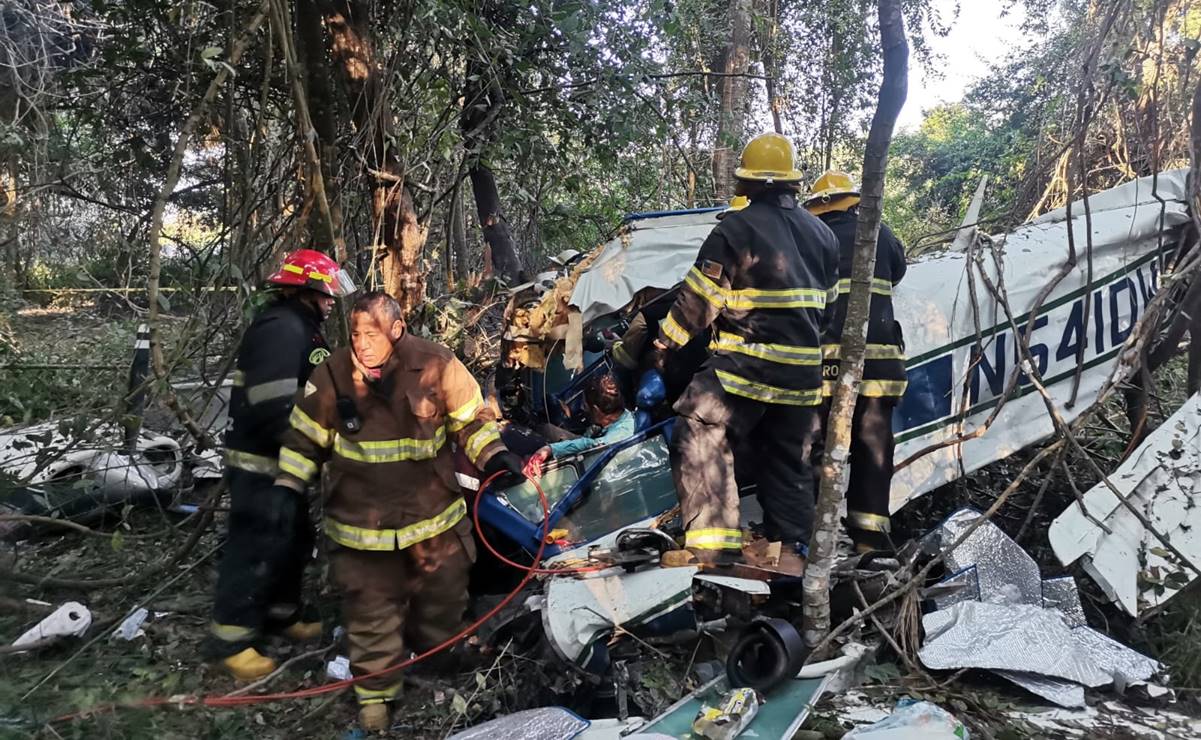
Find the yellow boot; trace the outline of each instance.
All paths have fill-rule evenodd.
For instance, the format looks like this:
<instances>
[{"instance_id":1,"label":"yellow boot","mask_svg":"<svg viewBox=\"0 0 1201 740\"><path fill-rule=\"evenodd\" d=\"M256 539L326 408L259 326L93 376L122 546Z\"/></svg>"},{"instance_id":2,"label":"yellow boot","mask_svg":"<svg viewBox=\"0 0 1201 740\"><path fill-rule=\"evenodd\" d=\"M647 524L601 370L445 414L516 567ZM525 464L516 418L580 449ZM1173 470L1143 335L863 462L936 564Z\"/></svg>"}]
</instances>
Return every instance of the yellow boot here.
<instances>
[{"instance_id":1,"label":"yellow boot","mask_svg":"<svg viewBox=\"0 0 1201 740\"><path fill-rule=\"evenodd\" d=\"M359 717L360 727L366 732L385 732L389 729L390 721L388 706L384 701L365 705L360 708Z\"/></svg>"},{"instance_id":2,"label":"yellow boot","mask_svg":"<svg viewBox=\"0 0 1201 740\"><path fill-rule=\"evenodd\" d=\"M277 666L275 660L258 652L255 648L251 647L221 661L222 666L233 675L236 679L244 681L252 681L260 679L275 671Z\"/></svg>"},{"instance_id":3,"label":"yellow boot","mask_svg":"<svg viewBox=\"0 0 1201 740\"><path fill-rule=\"evenodd\" d=\"M321 637L323 627L321 621L310 622L298 621L289 625L281 631L282 635L295 642L306 642L315 640Z\"/></svg>"}]
</instances>

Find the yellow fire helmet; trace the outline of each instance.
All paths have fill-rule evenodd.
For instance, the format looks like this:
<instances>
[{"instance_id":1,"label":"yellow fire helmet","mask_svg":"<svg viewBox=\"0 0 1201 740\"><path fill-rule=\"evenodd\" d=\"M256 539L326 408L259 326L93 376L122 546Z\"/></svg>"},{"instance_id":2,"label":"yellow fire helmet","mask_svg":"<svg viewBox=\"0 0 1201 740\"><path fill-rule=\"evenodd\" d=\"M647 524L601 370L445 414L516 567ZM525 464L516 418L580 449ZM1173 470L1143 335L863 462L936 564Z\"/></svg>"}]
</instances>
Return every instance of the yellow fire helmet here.
<instances>
[{"instance_id":1,"label":"yellow fire helmet","mask_svg":"<svg viewBox=\"0 0 1201 740\"><path fill-rule=\"evenodd\" d=\"M805 206L814 216L833 211L846 211L860 202L860 194L851 177L845 172L834 170L828 170L819 177L813 184L810 191L804 202Z\"/></svg>"},{"instance_id":2,"label":"yellow fire helmet","mask_svg":"<svg viewBox=\"0 0 1201 740\"><path fill-rule=\"evenodd\" d=\"M750 202L749 197L740 195L732 198L725 210L718 213L717 218L719 219L723 218L731 213L747 207Z\"/></svg>"},{"instance_id":3,"label":"yellow fire helmet","mask_svg":"<svg viewBox=\"0 0 1201 740\"><path fill-rule=\"evenodd\" d=\"M752 139L743 150L740 163L734 174L737 179L770 183L794 183L803 180L803 174L796 166L796 153L791 141L782 135L774 133L765 133Z\"/></svg>"}]
</instances>

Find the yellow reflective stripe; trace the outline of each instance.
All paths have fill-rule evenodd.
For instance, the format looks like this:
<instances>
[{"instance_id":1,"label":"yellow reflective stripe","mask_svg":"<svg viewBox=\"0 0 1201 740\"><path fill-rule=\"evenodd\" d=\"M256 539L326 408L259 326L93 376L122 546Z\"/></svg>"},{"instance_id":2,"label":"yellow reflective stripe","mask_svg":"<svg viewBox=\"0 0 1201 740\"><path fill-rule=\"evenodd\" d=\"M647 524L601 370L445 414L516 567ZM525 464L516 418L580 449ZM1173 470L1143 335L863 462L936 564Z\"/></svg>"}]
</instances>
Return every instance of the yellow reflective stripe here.
<instances>
[{"instance_id":1,"label":"yellow reflective stripe","mask_svg":"<svg viewBox=\"0 0 1201 740\"><path fill-rule=\"evenodd\" d=\"M859 395L867 397L898 397L903 396L907 388L907 380L873 380L861 380Z\"/></svg>"},{"instance_id":2,"label":"yellow reflective stripe","mask_svg":"<svg viewBox=\"0 0 1201 740\"><path fill-rule=\"evenodd\" d=\"M674 343L682 347L690 341L690 337L687 331L679 324L670 312L660 324L661 329L664 335Z\"/></svg>"},{"instance_id":3,"label":"yellow reflective stripe","mask_svg":"<svg viewBox=\"0 0 1201 740\"><path fill-rule=\"evenodd\" d=\"M687 531L685 535L685 547L696 549L740 549L742 545L742 532L738 529L716 528L701 528Z\"/></svg>"},{"instance_id":4,"label":"yellow reflective stripe","mask_svg":"<svg viewBox=\"0 0 1201 740\"><path fill-rule=\"evenodd\" d=\"M249 639L257 636L257 631L246 626L221 624L216 622L211 622L209 628L212 635L218 639L225 642L235 642Z\"/></svg>"},{"instance_id":5,"label":"yellow reflective stripe","mask_svg":"<svg viewBox=\"0 0 1201 740\"><path fill-rule=\"evenodd\" d=\"M891 523L889 517L871 513L848 510L847 515L847 525L862 530L889 533L891 530Z\"/></svg>"},{"instance_id":6,"label":"yellow reflective stripe","mask_svg":"<svg viewBox=\"0 0 1201 740\"><path fill-rule=\"evenodd\" d=\"M447 426L452 433L459 431L475 420L476 417L480 410L485 405L480 391L476 390L472 399L457 409L449 412Z\"/></svg>"},{"instance_id":7,"label":"yellow reflective stripe","mask_svg":"<svg viewBox=\"0 0 1201 740\"><path fill-rule=\"evenodd\" d=\"M905 360L905 355L898 345L886 344L868 343L865 347L865 360ZM827 359L841 359L841 344L827 344L822 347L823 356Z\"/></svg>"},{"instance_id":8,"label":"yellow reflective stripe","mask_svg":"<svg viewBox=\"0 0 1201 740\"><path fill-rule=\"evenodd\" d=\"M887 280L878 278L871 279L870 292L875 295L892 296L892 284ZM840 295L849 294L851 286L851 279L840 279L837 284L837 290Z\"/></svg>"},{"instance_id":9,"label":"yellow reflective stripe","mask_svg":"<svg viewBox=\"0 0 1201 740\"><path fill-rule=\"evenodd\" d=\"M273 458L249 453L238 450L229 449L224 452L224 460L227 467L243 470L248 472L274 476L278 471L277 460Z\"/></svg>"},{"instance_id":10,"label":"yellow reflective stripe","mask_svg":"<svg viewBox=\"0 0 1201 740\"><path fill-rule=\"evenodd\" d=\"M287 473L306 483L310 481L316 476L318 469L316 464L299 453L287 447L281 447L279 457L279 467L280 471Z\"/></svg>"},{"instance_id":11,"label":"yellow reflective stripe","mask_svg":"<svg viewBox=\"0 0 1201 740\"><path fill-rule=\"evenodd\" d=\"M235 370L232 375L231 381L233 387L240 387L244 385L244 372L241 370Z\"/></svg>"},{"instance_id":12,"label":"yellow reflective stripe","mask_svg":"<svg viewBox=\"0 0 1201 740\"><path fill-rule=\"evenodd\" d=\"M500 440L499 425L494 422L486 422L478 430L468 437L465 444L465 452L470 461L475 465L482 451L490 444Z\"/></svg>"},{"instance_id":13,"label":"yellow reflective stripe","mask_svg":"<svg viewBox=\"0 0 1201 740\"><path fill-rule=\"evenodd\" d=\"M783 364L805 366L815 366L820 364L823 355L819 348L767 343L749 343L740 335L719 331L709 345L710 349L739 353L765 360Z\"/></svg>"},{"instance_id":14,"label":"yellow reflective stripe","mask_svg":"<svg viewBox=\"0 0 1201 740\"><path fill-rule=\"evenodd\" d=\"M907 381L887 380L860 380L859 396L876 398L881 397L902 397L907 389ZM836 381L823 381L822 388L823 395L827 397L833 397Z\"/></svg>"},{"instance_id":15,"label":"yellow reflective stripe","mask_svg":"<svg viewBox=\"0 0 1201 740\"><path fill-rule=\"evenodd\" d=\"M686 275L685 284L697 294L716 307L737 310L797 308L824 308L827 303L828 292L822 289L806 288L772 289L726 289L716 284L694 266Z\"/></svg>"},{"instance_id":16,"label":"yellow reflective stripe","mask_svg":"<svg viewBox=\"0 0 1201 740\"><path fill-rule=\"evenodd\" d=\"M430 459L434 458L446 441L446 430L440 426L435 433L435 437L428 439L406 438L387 440L377 440L357 442L348 439L340 434L335 435L334 452L344 458L358 462L377 464Z\"/></svg>"},{"instance_id":17,"label":"yellow reflective stripe","mask_svg":"<svg viewBox=\"0 0 1201 740\"><path fill-rule=\"evenodd\" d=\"M694 265L685 276L685 285L689 287L698 295L719 309L724 308L726 291L705 275Z\"/></svg>"},{"instance_id":18,"label":"yellow reflective stripe","mask_svg":"<svg viewBox=\"0 0 1201 740\"><path fill-rule=\"evenodd\" d=\"M400 691L401 685L401 681L394 685L385 689L375 690L365 688L358 684L353 685L359 705L366 705L383 703L394 700Z\"/></svg>"},{"instance_id":19,"label":"yellow reflective stripe","mask_svg":"<svg viewBox=\"0 0 1201 740\"><path fill-rule=\"evenodd\" d=\"M452 528L466 516L466 504L463 498L457 498L444 510L435 516L398 529L370 529L344 524L330 518L325 519L325 532L330 539L339 544L352 549L370 551L389 551L400 550L436 536Z\"/></svg>"},{"instance_id":20,"label":"yellow reflective stripe","mask_svg":"<svg viewBox=\"0 0 1201 740\"><path fill-rule=\"evenodd\" d=\"M300 431L313 442L323 448L329 448L333 442L334 432L316 422L298 406L293 406L289 420L292 427Z\"/></svg>"},{"instance_id":21,"label":"yellow reflective stripe","mask_svg":"<svg viewBox=\"0 0 1201 740\"><path fill-rule=\"evenodd\" d=\"M820 404L822 394L821 389L794 390L781 388L755 382L726 371L716 370L716 374L724 390L732 394L768 403L801 406L810 406Z\"/></svg>"},{"instance_id":22,"label":"yellow reflective stripe","mask_svg":"<svg viewBox=\"0 0 1201 740\"><path fill-rule=\"evenodd\" d=\"M738 310L795 308L825 308L827 295L826 290L806 288L772 290L744 289L727 291L726 302L727 308Z\"/></svg>"}]
</instances>

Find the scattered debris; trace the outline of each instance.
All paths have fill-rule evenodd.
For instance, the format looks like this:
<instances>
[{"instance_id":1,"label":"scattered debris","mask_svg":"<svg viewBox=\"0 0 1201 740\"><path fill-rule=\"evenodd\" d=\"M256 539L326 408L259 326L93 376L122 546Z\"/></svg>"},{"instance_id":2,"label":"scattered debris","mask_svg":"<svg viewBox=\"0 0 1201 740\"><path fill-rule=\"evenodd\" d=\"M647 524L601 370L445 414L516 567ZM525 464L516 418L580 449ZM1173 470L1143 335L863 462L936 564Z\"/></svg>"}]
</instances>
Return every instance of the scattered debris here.
<instances>
[{"instance_id":1,"label":"scattered debris","mask_svg":"<svg viewBox=\"0 0 1201 740\"><path fill-rule=\"evenodd\" d=\"M811 711L812 707L825 690L829 677L789 680L764 695L763 704L744 730L746 735L762 740L787 740L793 737ZM642 728L641 733L660 734L678 738L687 736L692 730L693 721L705 705L720 706L722 698L730 689L725 676L721 676L690 693Z\"/></svg>"},{"instance_id":2,"label":"scattered debris","mask_svg":"<svg viewBox=\"0 0 1201 740\"><path fill-rule=\"evenodd\" d=\"M352 677L349 658L342 654L327 662L326 669L326 676L337 681L347 680Z\"/></svg>"},{"instance_id":3,"label":"scattered debris","mask_svg":"<svg viewBox=\"0 0 1201 740\"><path fill-rule=\"evenodd\" d=\"M142 628L149 615L149 611L143 607L139 607L135 611L128 615L114 631L112 636L126 641L131 641L146 634Z\"/></svg>"},{"instance_id":4,"label":"scattered debris","mask_svg":"<svg viewBox=\"0 0 1201 740\"><path fill-rule=\"evenodd\" d=\"M449 740L525 740L529 739L548 740L566 739L575 737L588 728L591 722L562 707L545 707L517 712L485 722L451 736Z\"/></svg>"},{"instance_id":5,"label":"scattered debris","mask_svg":"<svg viewBox=\"0 0 1201 740\"><path fill-rule=\"evenodd\" d=\"M1087 627L1074 583L1069 579L1041 580L1037 564L993 522L985 521L957 547L950 548L964 531L983 515L971 508L955 512L923 541L926 552L942 552L951 574L943 583L956 583L959 591L943 594L933 600L938 608L922 617L926 641L918 654L923 664L932 669L985 668L1062 707L1085 707L1084 689L1112 685L1120 693L1131 685L1147 683L1161 668L1158 663Z\"/></svg>"},{"instance_id":6,"label":"scattered debris","mask_svg":"<svg viewBox=\"0 0 1201 740\"><path fill-rule=\"evenodd\" d=\"M77 602L71 601L63 604L33 627L12 642L14 647L40 645L55 641L61 637L72 636L82 636L92 624L92 614L87 607Z\"/></svg>"},{"instance_id":7,"label":"scattered debris","mask_svg":"<svg viewBox=\"0 0 1201 740\"><path fill-rule=\"evenodd\" d=\"M1133 617L1160 606L1199 576L1188 564L1180 562L1103 481L1083 495L1084 509L1077 501L1052 522L1048 536L1057 557L1065 566L1081 559L1085 570L1113 601ZM1201 395L1194 395L1163 423L1108 477L1114 488L1193 564L1201 563L1201 509L1197 505L1201 490Z\"/></svg>"},{"instance_id":8,"label":"scattered debris","mask_svg":"<svg viewBox=\"0 0 1201 740\"><path fill-rule=\"evenodd\" d=\"M857 728L843 736L845 740L969 740L970 734L966 727L950 713L933 703L908 699L904 699L898 702L893 713L869 726Z\"/></svg>"},{"instance_id":9,"label":"scattered debris","mask_svg":"<svg viewBox=\"0 0 1201 740\"><path fill-rule=\"evenodd\" d=\"M713 705L704 704L691 725L694 736L711 740L732 740L740 735L750 724L758 712L763 699L753 688L736 688L727 692Z\"/></svg>"}]
</instances>

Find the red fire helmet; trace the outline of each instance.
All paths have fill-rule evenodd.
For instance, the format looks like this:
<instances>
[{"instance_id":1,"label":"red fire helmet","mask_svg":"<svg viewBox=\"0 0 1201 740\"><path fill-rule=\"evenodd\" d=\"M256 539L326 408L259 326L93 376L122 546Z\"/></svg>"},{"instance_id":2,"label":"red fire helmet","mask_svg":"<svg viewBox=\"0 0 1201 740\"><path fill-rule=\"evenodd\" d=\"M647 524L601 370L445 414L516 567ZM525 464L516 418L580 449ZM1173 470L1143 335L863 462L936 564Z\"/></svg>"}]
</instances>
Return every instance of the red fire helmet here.
<instances>
[{"instance_id":1,"label":"red fire helmet","mask_svg":"<svg viewBox=\"0 0 1201 740\"><path fill-rule=\"evenodd\" d=\"M353 293L356 289L353 279L330 257L318 251L309 249L301 249L287 255L280 269L267 278L267 282L274 285L304 287L335 297L341 297Z\"/></svg>"}]
</instances>

